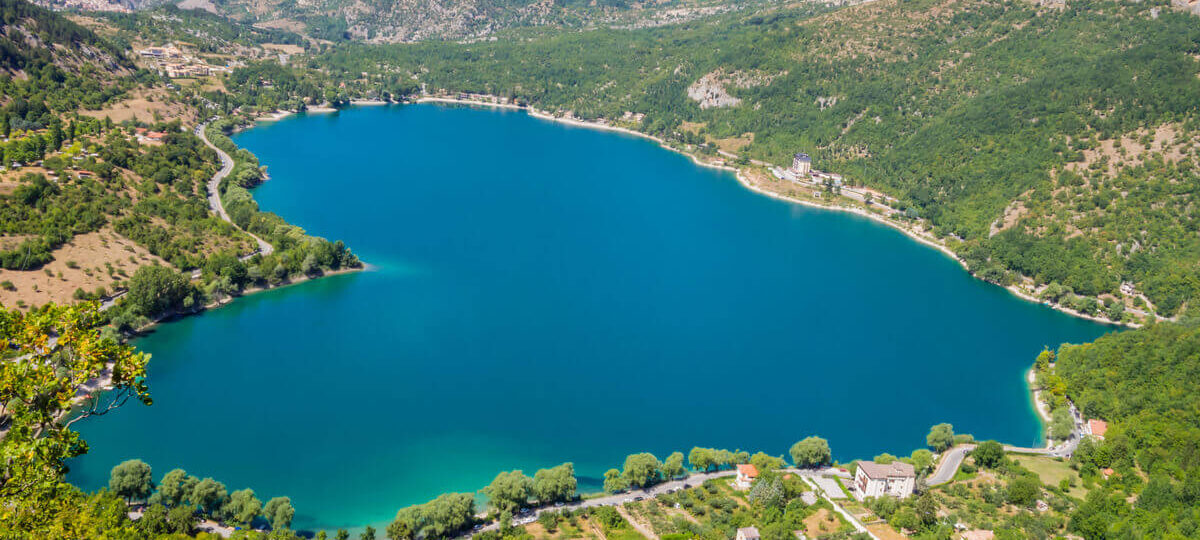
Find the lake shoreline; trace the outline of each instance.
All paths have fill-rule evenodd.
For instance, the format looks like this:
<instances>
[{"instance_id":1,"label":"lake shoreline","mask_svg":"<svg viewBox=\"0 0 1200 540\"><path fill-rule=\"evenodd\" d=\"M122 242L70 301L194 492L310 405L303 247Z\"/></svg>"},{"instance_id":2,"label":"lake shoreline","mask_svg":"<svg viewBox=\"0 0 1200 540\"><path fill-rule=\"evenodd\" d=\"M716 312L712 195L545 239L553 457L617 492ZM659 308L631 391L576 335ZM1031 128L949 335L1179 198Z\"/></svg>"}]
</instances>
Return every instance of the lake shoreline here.
<instances>
[{"instance_id":1,"label":"lake shoreline","mask_svg":"<svg viewBox=\"0 0 1200 540\"><path fill-rule=\"evenodd\" d=\"M266 207L304 222L314 231L342 230L368 251L379 271L270 296L149 331L135 345L151 354L156 403L99 423L85 433L96 449L74 467L73 481L86 489L105 485L110 466L132 457L292 498L303 511L297 526L323 528L373 522L448 491L474 491L501 470L533 470L569 460L577 464L581 492L595 491L603 472L631 452L648 451L659 456L696 445L784 452L797 433L827 436L844 460L910 447L933 422L952 422L962 430L1024 446L1035 441L1025 386L1012 377L1029 366L1028 352L1050 342L1087 340L1101 328L1017 301L957 274L957 268L872 223L781 204L743 190L764 188L803 199L811 194L750 167L735 186L724 173L701 169L641 141L561 128L525 116L429 106L348 111L335 122L316 117L248 133L236 142L277 166L285 183L259 193ZM794 391L796 381L776 380L761 388L726 388L739 410L724 409L702 395L662 396L665 409L711 407L710 426L661 427L652 417L629 421L627 412L646 407L639 385L584 385L537 421L467 426L456 422L481 410L517 420L551 396L528 392L502 403L497 398L535 372L552 373L563 382L601 380L615 369L639 367L651 379L678 377L681 358L722 371L731 352L756 359L752 371L804 370L815 380L840 381L845 370L826 361L850 341L864 372L886 372L921 350L914 368L892 373L906 384L927 389L933 409L904 411L903 428L880 434L856 430L859 396L846 384L817 385L800 400L815 408L839 407L836 417L794 418L771 402L777 390ZM237 463L191 444L196 430L217 430L249 449ZM581 429L569 439L547 427L622 418L640 435L629 440ZM353 395L362 414L347 419L315 399L273 410L262 403L287 403L296 396ZM323 180L337 174L372 181L355 190L325 190ZM994 339L1002 340L966 366L954 353ZM296 148L297 137L334 155L363 157L346 164ZM193 405L216 390L225 397L202 411ZM455 403L432 417L419 406L438 401ZM981 382L973 396L953 393L964 380ZM214 371L235 373L215 389L206 380ZM301 454L256 450L309 444ZM570 371L557 370L565 353L577 357ZM315 481L287 474L304 467L314 470ZM366 445L336 444L358 434L367 436ZM886 312L907 307L904 326ZM944 282L944 292L906 285ZM534 162L522 150L531 147L545 152ZM461 146L479 152L460 163ZM835 272L840 286L821 286ZM927 329L953 327L949 337ZM742 281L755 268L763 279ZM157 425L153 433L130 428ZM591 168L577 166L598 155Z\"/></svg>"},{"instance_id":2,"label":"lake shoreline","mask_svg":"<svg viewBox=\"0 0 1200 540\"><path fill-rule=\"evenodd\" d=\"M435 103L486 107L522 111L536 118L573 126L616 132L651 140L663 148L689 157L696 165L733 172L739 183L748 190L783 201L820 209L850 213L872 220L899 231L911 239L937 250L954 260L973 277L1005 289L1014 295L1026 301L1041 304L1072 316L1108 325L1138 328L1143 324L1136 322L1114 321L1108 318L1086 314L1062 305L1048 303L1013 285L1005 286L979 278L972 273L964 260L943 241L914 230L900 223L861 208L838 205L826 205L789 196L754 185L741 169L721 163L708 162L701 159L695 153L672 146L661 138L624 127L610 124L556 116L551 113L532 107L504 103L446 97L420 97L414 103ZM1169 320L1160 316L1158 320ZM404 101L393 103L403 105Z\"/></svg>"}]
</instances>

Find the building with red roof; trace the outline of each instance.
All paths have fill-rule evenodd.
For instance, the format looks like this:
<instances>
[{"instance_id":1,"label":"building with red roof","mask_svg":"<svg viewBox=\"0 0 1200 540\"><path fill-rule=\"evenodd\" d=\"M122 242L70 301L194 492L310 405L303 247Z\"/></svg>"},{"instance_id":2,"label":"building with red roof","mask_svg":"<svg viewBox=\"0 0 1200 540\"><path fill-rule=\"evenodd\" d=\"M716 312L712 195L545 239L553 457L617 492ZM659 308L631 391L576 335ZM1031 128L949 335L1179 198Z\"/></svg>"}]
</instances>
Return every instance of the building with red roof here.
<instances>
[{"instance_id":1,"label":"building with red roof","mask_svg":"<svg viewBox=\"0 0 1200 540\"><path fill-rule=\"evenodd\" d=\"M751 464L739 464L737 467L737 475L735 481L735 485L737 488L742 490L749 489L754 480L759 474L757 468Z\"/></svg>"}]
</instances>

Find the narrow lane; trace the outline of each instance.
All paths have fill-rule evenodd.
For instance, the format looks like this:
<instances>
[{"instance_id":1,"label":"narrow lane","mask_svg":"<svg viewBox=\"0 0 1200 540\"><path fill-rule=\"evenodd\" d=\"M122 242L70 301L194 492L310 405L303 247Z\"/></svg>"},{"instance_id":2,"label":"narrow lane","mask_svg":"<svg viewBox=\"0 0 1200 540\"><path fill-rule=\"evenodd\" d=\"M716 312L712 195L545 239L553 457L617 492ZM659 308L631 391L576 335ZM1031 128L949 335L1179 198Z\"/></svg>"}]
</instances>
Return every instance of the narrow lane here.
<instances>
[{"instance_id":1,"label":"narrow lane","mask_svg":"<svg viewBox=\"0 0 1200 540\"><path fill-rule=\"evenodd\" d=\"M195 128L195 133L205 145L214 150L218 155L222 165L221 169L209 180L207 185L209 205L213 212L223 220L236 226L227 213L220 198L219 186L221 181L232 172L235 163L230 156L208 140L205 131L208 124L206 121ZM270 255L273 251L273 246L255 235L238 227L238 228L254 239L258 246L257 252L241 257L242 261L248 259L258 252L264 255Z\"/></svg>"}]
</instances>

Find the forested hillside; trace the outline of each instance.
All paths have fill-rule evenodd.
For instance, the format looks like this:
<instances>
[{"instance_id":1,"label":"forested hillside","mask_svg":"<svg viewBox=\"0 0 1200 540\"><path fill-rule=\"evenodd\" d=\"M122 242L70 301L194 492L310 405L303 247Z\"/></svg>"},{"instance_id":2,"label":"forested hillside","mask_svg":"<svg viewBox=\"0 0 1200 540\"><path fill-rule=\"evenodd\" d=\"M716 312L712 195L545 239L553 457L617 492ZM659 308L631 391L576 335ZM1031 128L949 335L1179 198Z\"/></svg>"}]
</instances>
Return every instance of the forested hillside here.
<instances>
[{"instance_id":1,"label":"forested hillside","mask_svg":"<svg viewBox=\"0 0 1200 540\"><path fill-rule=\"evenodd\" d=\"M358 81L361 71L375 74L364 82L399 96L426 83L428 91L471 92L511 96L545 109L572 112L578 117L619 119L627 112L646 114L641 130L677 140L701 143L786 166L793 151L812 153L817 168L846 174L850 181L890 192L922 218L984 278L1006 284L1025 281L1029 288L1085 312L1114 314L1149 303L1163 315L1180 314L1200 293L1196 213L1197 109L1200 105L1200 20L1162 0L1147 2L1088 0L1041 4L1024 1L888 0L820 14L817 7L783 9L750 16L733 15L662 28L577 32L482 43L338 47L320 58L336 77ZM728 98L702 103L689 97L689 88ZM1134 283L1135 291L1119 292L1122 281Z\"/></svg>"},{"instance_id":2,"label":"forested hillside","mask_svg":"<svg viewBox=\"0 0 1200 540\"><path fill-rule=\"evenodd\" d=\"M192 310L248 288L278 284L290 278L359 264L344 246L309 236L272 215L259 213L244 190L239 201L247 226L252 215L259 235L272 237L278 250L251 258L255 243L241 230L210 212L206 182L219 169L217 155L185 126L208 104L189 89L186 93L151 69L136 68L126 40L121 46L55 13L18 0L0 0L4 36L21 46L6 58L7 75L0 76L0 136L0 303L23 308L89 298L108 298L157 287L173 290L153 292L154 302L121 302L106 314L122 331L137 328L165 313ZM185 35L198 40L210 51L216 46L231 50L271 39L288 40L283 32L257 31L239 27L216 31L217 18L168 10L143 17L111 17L112 24L91 22L117 38ZM140 270L163 265L199 274L195 285L179 274L165 281ZM250 188L263 177L256 161L237 180ZM119 111L125 117L118 122L110 117Z\"/></svg>"},{"instance_id":3,"label":"forested hillside","mask_svg":"<svg viewBox=\"0 0 1200 540\"><path fill-rule=\"evenodd\" d=\"M1115 471L1102 490L1093 491L1072 518L1071 529L1086 538L1113 538L1127 535L1153 537L1196 536L1200 503L1200 342L1200 323L1192 319L1178 324L1156 324L1143 329L1107 335L1090 344L1064 346L1059 350L1055 371L1064 384L1065 392L1087 416L1105 419L1111 424L1102 443L1081 445L1075 457L1083 476L1097 476L1101 469L1110 468ZM1134 501L1132 509L1125 504L1126 499Z\"/></svg>"},{"instance_id":4,"label":"forested hillside","mask_svg":"<svg viewBox=\"0 0 1200 540\"><path fill-rule=\"evenodd\" d=\"M0 68L11 73L20 72L29 67L40 68L53 63L81 68L87 66L108 70L133 67L121 51L101 40L92 32L66 19L53 14L47 10L19 0L1 0L0 5Z\"/></svg>"}]
</instances>

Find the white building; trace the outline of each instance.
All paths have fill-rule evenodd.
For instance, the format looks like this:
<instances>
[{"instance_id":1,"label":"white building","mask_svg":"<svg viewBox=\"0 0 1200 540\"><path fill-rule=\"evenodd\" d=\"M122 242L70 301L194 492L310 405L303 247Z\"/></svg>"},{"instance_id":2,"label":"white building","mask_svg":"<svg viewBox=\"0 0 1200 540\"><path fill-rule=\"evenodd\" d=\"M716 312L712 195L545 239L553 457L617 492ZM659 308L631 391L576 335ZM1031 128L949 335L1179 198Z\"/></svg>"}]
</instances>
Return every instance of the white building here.
<instances>
[{"instance_id":1,"label":"white building","mask_svg":"<svg viewBox=\"0 0 1200 540\"><path fill-rule=\"evenodd\" d=\"M753 482L759 474L756 467L751 464L739 464L737 467L737 475L735 481L735 487L740 490L749 490Z\"/></svg>"},{"instance_id":2,"label":"white building","mask_svg":"<svg viewBox=\"0 0 1200 540\"><path fill-rule=\"evenodd\" d=\"M811 170L811 157L805 153L796 153L794 156L791 171L802 177L808 175Z\"/></svg>"},{"instance_id":3,"label":"white building","mask_svg":"<svg viewBox=\"0 0 1200 540\"><path fill-rule=\"evenodd\" d=\"M868 497L890 496L900 498L906 498L912 495L915 485L915 471L912 465L897 461L886 465L872 462L859 462L854 482L854 494L857 499L862 500Z\"/></svg>"}]
</instances>

